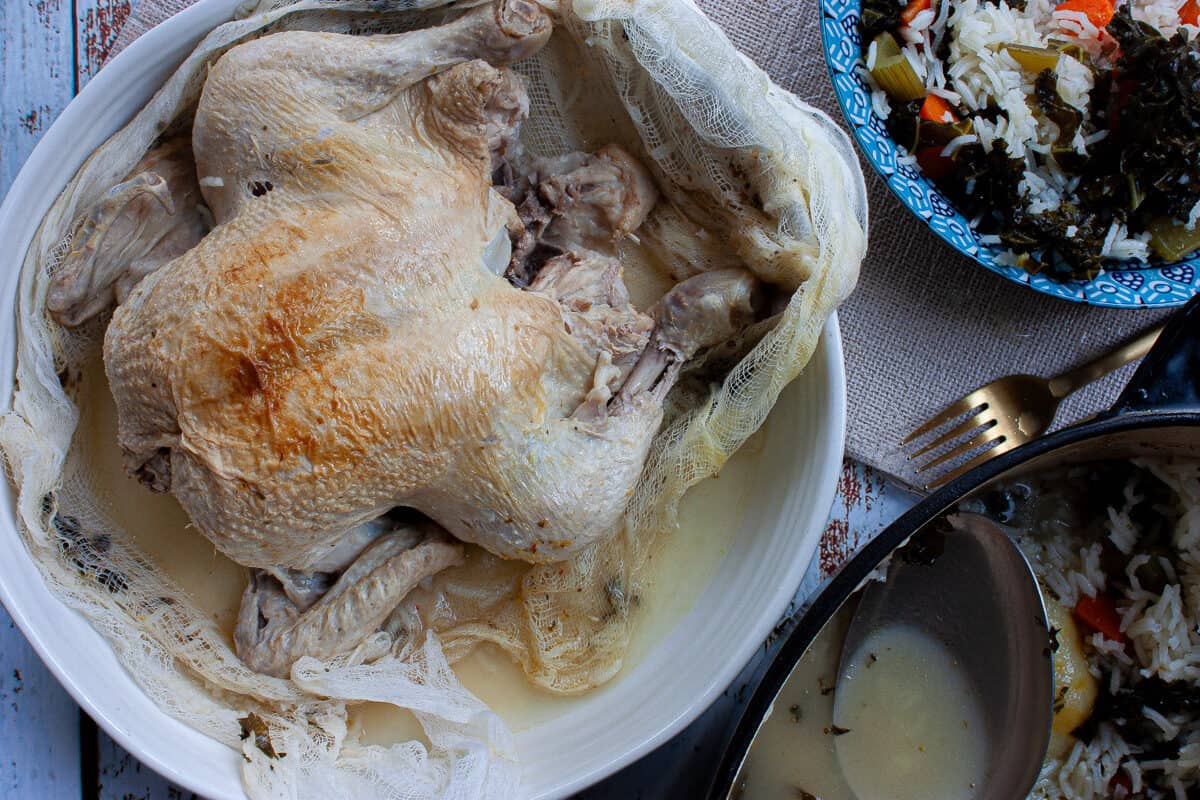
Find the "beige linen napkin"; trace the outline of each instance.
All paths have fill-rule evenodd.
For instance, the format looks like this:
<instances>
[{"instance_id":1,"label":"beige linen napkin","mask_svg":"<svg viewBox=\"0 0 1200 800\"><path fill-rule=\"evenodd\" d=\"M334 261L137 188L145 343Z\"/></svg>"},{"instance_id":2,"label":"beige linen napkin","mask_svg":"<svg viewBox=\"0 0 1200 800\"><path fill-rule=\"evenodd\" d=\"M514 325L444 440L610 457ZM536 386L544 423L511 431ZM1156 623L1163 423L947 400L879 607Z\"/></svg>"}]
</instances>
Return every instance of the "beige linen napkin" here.
<instances>
[{"instance_id":1,"label":"beige linen napkin","mask_svg":"<svg viewBox=\"0 0 1200 800\"><path fill-rule=\"evenodd\" d=\"M918 481L897 445L904 435L948 403L996 377L1019 372L1052 376L1104 353L1165 317L1166 312L1102 310L1051 299L980 268L945 244L903 208L864 162L871 202L871 244L857 290L840 312L848 381L848 455L911 483ZM841 121L821 52L818 0L698 0L700 6L724 29L734 43L784 87ZM1059 413L1059 426L1078 420L1111 405L1133 368L1127 368L1067 399ZM195 0L139 0L111 50L115 53L153 25L191 4Z\"/></svg>"}]
</instances>

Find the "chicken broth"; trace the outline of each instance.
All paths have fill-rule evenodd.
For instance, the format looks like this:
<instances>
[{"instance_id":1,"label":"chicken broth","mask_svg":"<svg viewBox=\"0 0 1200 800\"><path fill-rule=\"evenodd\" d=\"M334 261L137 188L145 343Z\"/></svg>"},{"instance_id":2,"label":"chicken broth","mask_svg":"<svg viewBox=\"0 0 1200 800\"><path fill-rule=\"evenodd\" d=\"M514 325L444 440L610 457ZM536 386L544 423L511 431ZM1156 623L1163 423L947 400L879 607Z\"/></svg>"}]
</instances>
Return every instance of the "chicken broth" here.
<instances>
[{"instance_id":1,"label":"chicken broth","mask_svg":"<svg viewBox=\"0 0 1200 800\"><path fill-rule=\"evenodd\" d=\"M188 517L171 494L153 494L125 474L117 441L115 406L98 360L83 375L80 390L79 452L87 461L94 495L115 524L130 535L142 552L180 586L198 608L211 615L231 643L247 571L219 553L209 541L191 527ZM713 575L740 521L753 481L762 437L762 430L729 461L718 478L709 479L687 494L680 508L680 532L661 536L652 557L626 664L628 668L646 655L688 611ZM530 685L517 665L497 648L485 644L454 666L464 683L519 732L566 712L577 698L554 695ZM420 729L411 713L385 704L368 703L351 710L351 726L367 742L384 744L420 737Z\"/></svg>"},{"instance_id":2,"label":"chicken broth","mask_svg":"<svg viewBox=\"0 0 1200 800\"><path fill-rule=\"evenodd\" d=\"M119 529L128 532L139 549L183 589L198 608L211 615L230 642L248 572L218 552L210 541L191 528L190 520L173 495L153 493L126 475L117 441L116 408L106 380L102 363L97 358L82 375L79 401L81 416L76 436L82 445L78 451L86 461L95 498Z\"/></svg>"},{"instance_id":3,"label":"chicken broth","mask_svg":"<svg viewBox=\"0 0 1200 800\"><path fill-rule=\"evenodd\" d=\"M949 650L932 636L913 627L895 625L873 631L850 661L837 690L835 721L845 733L837 737L836 748L843 775L858 800L953 800L973 796L975 787L983 785L986 749L982 708L966 674Z\"/></svg>"},{"instance_id":4,"label":"chicken broth","mask_svg":"<svg viewBox=\"0 0 1200 800\"><path fill-rule=\"evenodd\" d=\"M813 797L823 800L932 800L969 797L974 786L982 785L986 746L982 732L982 712L965 675L942 645L918 630L896 626L875 632L850 662L845 678L837 682L841 648L855 604L851 602L844 606L810 646L781 691L748 756L742 775L740 799L749 800L790 800Z\"/></svg>"},{"instance_id":5,"label":"chicken broth","mask_svg":"<svg viewBox=\"0 0 1200 800\"><path fill-rule=\"evenodd\" d=\"M792 800L812 796L827 800L857 800L841 775L837 759L833 721L834 689L842 643L855 605L847 602L838 612L808 649L789 677L773 705L772 711L760 730L743 768L738 797L747 800Z\"/></svg>"},{"instance_id":6,"label":"chicken broth","mask_svg":"<svg viewBox=\"0 0 1200 800\"><path fill-rule=\"evenodd\" d=\"M637 620L624 664L626 672L648 654L687 612L711 579L737 529L751 488L766 425L728 461L719 476L700 483L684 497L679 511L680 531L660 537L651 558ZM470 656L455 664L455 671L465 685L491 707L516 731L527 730L565 713L585 697L556 695L529 684L519 666L496 646L485 644L476 648ZM359 725L365 742L383 744L410 739L421 731L409 713L384 704L367 704L354 710L351 722Z\"/></svg>"}]
</instances>

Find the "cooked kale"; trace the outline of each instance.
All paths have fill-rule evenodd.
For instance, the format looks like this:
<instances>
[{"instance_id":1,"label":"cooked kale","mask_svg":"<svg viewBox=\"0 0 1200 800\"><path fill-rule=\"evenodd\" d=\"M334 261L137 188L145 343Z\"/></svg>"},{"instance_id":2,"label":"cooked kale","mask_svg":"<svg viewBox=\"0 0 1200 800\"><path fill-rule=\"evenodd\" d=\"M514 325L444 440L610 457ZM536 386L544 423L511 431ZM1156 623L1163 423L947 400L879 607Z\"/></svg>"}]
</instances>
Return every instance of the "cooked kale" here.
<instances>
[{"instance_id":1,"label":"cooked kale","mask_svg":"<svg viewBox=\"0 0 1200 800\"><path fill-rule=\"evenodd\" d=\"M909 152L915 152L920 145L919 133L923 122L919 117L920 99L901 104L897 101L892 101L893 111L886 120L886 124L889 134L894 141Z\"/></svg>"},{"instance_id":2,"label":"cooked kale","mask_svg":"<svg viewBox=\"0 0 1200 800\"><path fill-rule=\"evenodd\" d=\"M1113 218L1108 214L1089 210L1080 205L1065 202L1057 209L1036 214L1027 211L1023 203L1011 209L1011 221L1009 227L1001 229L1000 236L1003 243L1015 252L1028 254L1028 260L1023 266L1031 272L1044 272L1051 277L1064 280L1074 277L1091 279L1101 270L1103 259L1100 252ZM1048 253L1058 253L1062 262L1050 260ZM1044 253L1041 257L1036 255L1040 250Z\"/></svg>"},{"instance_id":3,"label":"cooked kale","mask_svg":"<svg viewBox=\"0 0 1200 800\"><path fill-rule=\"evenodd\" d=\"M926 172L967 218L977 219L980 233L998 235L1003 245L1018 254L1025 269L1059 279L1092 278L1105 265L1101 252L1113 222L1125 224L1131 233L1145 232L1153 221L1168 218L1185 221L1200 199L1200 47L1182 32L1169 39L1147 24L1133 19L1127 4L1114 17L1107 29L1122 49L1114 68L1096 73L1087 116L1065 101L1057 90L1057 75L1050 69L1037 76L1033 100L1041 114L1057 126L1059 133L1051 153L1037 158L1052 161L1066 176L1078 178L1074 199L1049 212L1030 214L1021 187L1025 170L1024 159L1011 159L1002 142L995 143L990 153L978 145L961 147L954 156L953 168ZM920 100L903 104L895 103L886 124L893 139L914 155L961 134L971 115L962 109L963 124L951 126L919 119ZM873 30L894 18L897 27L900 4L885 0L867 0L862 23L866 26L870 7ZM1087 157L1075 151L1074 140L1079 131L1109 131L1106 138L1089 145ZM972 113L994 121L1002 112L993 107Z\"/></svg>"},{"instance_id":4,"label":"cooked kale","mask_svg":"<svg viewBox=\"0 0 1200 800\"><path fill-rule=\"evenodd\" d=\"M905 0L863 0L859 24L864 48L881 33L895 29L901 23L901 13L906 5Z\"/></svg>"},{"instance_id":5,"label":"cooked kale","mask_svg":"<svg viewBox=\"0 0 1200 800\"><path fill-rule=\"evenodd\" d=\"M1134 686L1120 688L1114 693L1103 691L1098 694L1091 715L1072 735L1088 744L1098 733L1101 723L1109 722L1126 741L1140 743L1139 760L1175 759L1179 757L1180 740L1178 736L1163 741L1161 728L1146 716L1144 709L1148 708L1161 713L1169 713L1200 708L1200 699L1193 686L1184 682L1167 683L1155 676L1141 681ZM1107 684L1109 676L1105 674L1101 676L1101 684Z\"/></svg>"},{"instance_id":6,"label":"cooked kale","mask_svg":"<svg viewBox=\"0 0 1200 800\"><path fill-rule=\"evenodd\" d=\"M1035 82L1035 97L1038 105L1043 114L1058 127L1059 132L1056 144L1074 153L1074 149L1071 145L1074 137L1083 122L1083 116L1081 112L1063 100L1057 89L1057 74L1052 70L1047 69L1040 73Z\"/></svg>"},{"instance_id":7,"label":"cooked kale","mask_svg":"<svg viewBox=\"0 0 1200 800\"><path fill-rule=\"evenodd\" d=\"M1133 19L1128 6L1123 7L1108 26L1109 33L1121 44L1122 54L1115 68L1108 75L1110 107L1105 109L1111 142L1093 158L1119 156L1117 163L1110 165L1110 175L1131 177L1127 183L1146 196L1137 209L1141 229L1153 217L1167 215L1184 221L1200 198L1200 69L1199 52L1181 31L1168 40L1151 26Z\"/></svg>"}]
</instances>

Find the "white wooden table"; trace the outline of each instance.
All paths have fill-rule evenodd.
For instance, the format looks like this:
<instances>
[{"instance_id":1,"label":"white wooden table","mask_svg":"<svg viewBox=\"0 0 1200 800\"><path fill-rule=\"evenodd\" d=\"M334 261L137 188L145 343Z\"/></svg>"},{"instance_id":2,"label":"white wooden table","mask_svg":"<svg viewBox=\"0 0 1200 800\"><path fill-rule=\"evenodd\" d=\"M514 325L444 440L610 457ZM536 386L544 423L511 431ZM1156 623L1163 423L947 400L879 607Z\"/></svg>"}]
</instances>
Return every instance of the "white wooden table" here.
<instances>
[{"instance_id":1,"label":"white wooden table","mask_svg":"<svg viewBox=\"0 0 1200 800\"><path fill-rule=\"evenodd\" d=\"M38 800L70 797L141 800L195 797L156 775L115 743L84 714L49 673L0 606L0 798ZM32 147L73 96L97 70L134 0L0 0L0 198L4 195ZM700 770L696 767L714 761L723 743L720 737L773 649L767 645L718 702L688 730L644 760L584 794L587 798L692 797ZM798 592L793 611L849 556L913 503L915 498L870 468L847 462L818 557Z\"/></svg>"}]
</instances>

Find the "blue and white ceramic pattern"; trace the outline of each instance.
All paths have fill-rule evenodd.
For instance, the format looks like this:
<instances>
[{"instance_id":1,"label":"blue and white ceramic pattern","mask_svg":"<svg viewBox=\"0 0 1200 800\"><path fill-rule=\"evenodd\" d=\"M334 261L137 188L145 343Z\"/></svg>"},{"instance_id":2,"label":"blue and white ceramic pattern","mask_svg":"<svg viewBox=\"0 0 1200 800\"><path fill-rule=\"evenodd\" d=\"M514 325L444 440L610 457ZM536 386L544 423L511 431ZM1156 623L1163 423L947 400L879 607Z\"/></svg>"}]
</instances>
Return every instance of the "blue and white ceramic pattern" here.
<instances>
[{"instance_id":1,"label":"blue and white ceramic pattern","mask_svg":"<svg viewBox=\"0 0 1200 800\"><path fill-rule=\"evenodd\" d=\"M837 99L863 154L900 200L941 238L988 269L1042 293L1070 301L1117 308L1169 307L1181 305L1200 291L1200 253L1169 265L1155 265L1130 269L1111 268L1090 282L1080 281L1060 282L1043 275L1032 275L1019 268L995 263L996 247L980 243L967 221L940 191L915 168L898 162L905 153L891 138L883 121L873 113L869 89L860 75L861 39L858 24L862 0L820 0L823 49Z\"/></svg>"}]
</instances>

